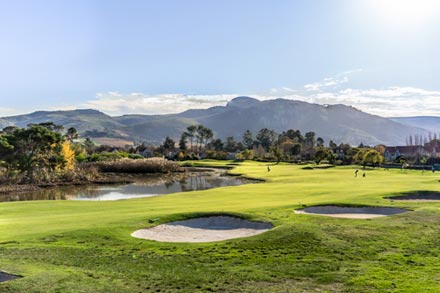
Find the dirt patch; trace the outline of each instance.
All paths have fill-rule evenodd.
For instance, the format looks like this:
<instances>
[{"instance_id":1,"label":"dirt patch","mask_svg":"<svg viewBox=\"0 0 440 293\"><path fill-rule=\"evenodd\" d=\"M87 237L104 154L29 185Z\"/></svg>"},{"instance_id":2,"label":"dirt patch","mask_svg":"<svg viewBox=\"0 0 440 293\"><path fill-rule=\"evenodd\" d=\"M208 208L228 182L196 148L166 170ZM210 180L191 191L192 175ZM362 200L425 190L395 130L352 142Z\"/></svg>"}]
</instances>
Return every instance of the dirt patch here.
<instances>
[{"instance_id":1,"label":"dirt patch","mask_svg":"<svg viewBox=\"0 0 440 293\"><path fill-rule=\"evenodd\" d=\"M212 216L172 222L156 226L151 228L138 230L132 233L132 237L167 242L211 242L237 238L253 236L267 231L273 227L270 223L254 222L235 217L227 216Z\"/></svg>"},{"instance_id":2,"label":"dirt patch","mask_svg":"<svg viewBox=\"0 0 440 293\"><path fill-rule=\"evenodd\" d=\"M316 206L304 208L304 209L297 210L293 211L298 214L310 214L342 218L368 219L399 214L404 213L409 211L407 210L398 208L386 207L354 207L332 206Z\"/></svg>"},{"instance_id":3,"label":"dirt patch","mask_svg":"<svg viewBox=\"0 0 440 293\"><path fill-rule=\"evenodd\" d=\"M19 278L23 277L22 276L10 274L2 271L0 271L0 282L4 282L12 280Z\"/></svg>"},{"instance_id":4,"label":"dirt patch","mask_svg":"<svg viewBox=\"0 0 440 293\"><path fill-rule=\"evenodd\" d=\"M440 192L430 191L415 191L417 192L412 192L396 196L389 197L385 197L388 199L393 200L401 200L422 201L439 201L440 199Z\"/></svg>"}]
</instances>

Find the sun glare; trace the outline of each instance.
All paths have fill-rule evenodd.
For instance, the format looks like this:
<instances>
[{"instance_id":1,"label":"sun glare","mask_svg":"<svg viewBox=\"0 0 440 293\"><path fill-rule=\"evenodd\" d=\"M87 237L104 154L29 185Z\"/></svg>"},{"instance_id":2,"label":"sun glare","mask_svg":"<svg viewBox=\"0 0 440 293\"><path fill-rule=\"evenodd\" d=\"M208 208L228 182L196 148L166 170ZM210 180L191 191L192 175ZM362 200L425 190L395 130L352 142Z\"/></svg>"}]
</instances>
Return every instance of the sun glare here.
<instances>
[{"instance_id":1,"label":"sun glare","mask_svg":"<svg viewBox=\"0 0 440 293\"><path fill-rule=\"evenodd\" d=\"M391 25L404 27L411 26L419 26L424 24L440 14L440 0L370 0L373 9L383 20Z\"/></svg>"}]
</instances>

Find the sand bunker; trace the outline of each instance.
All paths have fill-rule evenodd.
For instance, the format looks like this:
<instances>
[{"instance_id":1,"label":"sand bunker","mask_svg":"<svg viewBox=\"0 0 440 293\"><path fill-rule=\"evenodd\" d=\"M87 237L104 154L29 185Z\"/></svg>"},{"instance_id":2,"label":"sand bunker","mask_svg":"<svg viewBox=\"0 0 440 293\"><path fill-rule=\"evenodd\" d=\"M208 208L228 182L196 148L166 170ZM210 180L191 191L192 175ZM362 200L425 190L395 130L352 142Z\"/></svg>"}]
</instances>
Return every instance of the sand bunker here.
<instances>
[{"instance_id":1,"label":"sand bunker","mask_svg":"<svg viewBox=\"0 0 440 293\"><path fill-rule=\"evenodd\" d=\"M440 194L439 192L431 191L419 191L417 192L413 192L397 196L387 197L387 199L394 200L402 200L421 201L439 201L440 199Z\"/></svg>"},{"instance_id":2,"label":"sand bunker","mask_svg":"<svg viewBox=\"0 0 440 293\"><path fill-rule=\"evenodd\" d=\"M273 227L270 223L254 222L230 216L212 216L172 222L160 225L147 229L137 230L130 235L137 238L167 242L211 242L256 235L267 231Z\"/></svg>"},{"instance_id":3,"label":"sand bunker","mask_svg":"<svg viewBox=\"0 0 440 293\"><path fill-rule=\"evenodd\" d=\"M352 207L330 206L313 206L298 210L293 211L298 214L312 214L333 217L344 218L367 219L380 217L398 214L408 212L408 210L396 208L386 207Z\"/></svg>"},{"instance_id":4,"label":"sand bunker","mask_svg":"<svg viewBox=\"0 0 440 293\"><path fill-rule=\"evenodd\" d=\"M21 278L21 276L11 274L1 271L0 272L0 282L4 282L12 280L19 278Z\"/></svg>"}]
</instances>

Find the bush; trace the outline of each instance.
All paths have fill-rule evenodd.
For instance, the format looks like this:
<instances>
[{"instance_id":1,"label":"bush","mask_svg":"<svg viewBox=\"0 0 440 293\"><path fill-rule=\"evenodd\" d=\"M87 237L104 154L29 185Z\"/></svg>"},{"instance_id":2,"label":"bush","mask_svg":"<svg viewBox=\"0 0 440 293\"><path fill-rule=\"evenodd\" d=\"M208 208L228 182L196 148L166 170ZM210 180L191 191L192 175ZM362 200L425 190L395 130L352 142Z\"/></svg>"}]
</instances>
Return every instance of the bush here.
<instances>
[{"instance_id":1,"label":"bush","mask_svg":"<svg viewBox=\"0 0 440 293\"><path fill-rule=\"evenodd\" d=\"M128 158L133 159L143 159L145 158L141 155L137 154L130 154L129 153Z\"/></svg>"},{"instance_id":2,"label":"bush","mask_svg":"<svg viewBox=\"0 0 440 293\"><path fill-rule=\"evenodd\" d=\"M88 159L89 163L90 162L111 161L114 160L122 159L124 157L118 152L102 152L100 153L93 153Z\"/></svg>"},{"instance_id":3,"label":"bush","mask_svg":"<svg viewBox=\"0 0 440 293\"><path fill-rule=\"evenodd\" d=\"M220 151L206 151L206 158L209 159L226 160L228 154L226 152Z\"/></svg>"}]
</instances>

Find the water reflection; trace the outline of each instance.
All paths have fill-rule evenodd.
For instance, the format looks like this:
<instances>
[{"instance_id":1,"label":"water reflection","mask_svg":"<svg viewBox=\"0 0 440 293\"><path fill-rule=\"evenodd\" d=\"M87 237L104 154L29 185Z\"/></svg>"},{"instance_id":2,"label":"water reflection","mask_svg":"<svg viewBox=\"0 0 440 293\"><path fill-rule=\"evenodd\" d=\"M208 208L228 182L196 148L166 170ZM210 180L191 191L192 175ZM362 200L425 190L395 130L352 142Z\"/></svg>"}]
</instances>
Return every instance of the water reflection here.
<instances>
[{"instance_id":1,"label":"water reflection","mask_svg":"<svg viewBox=\"0 0 440 293\"><path fill-rule=\"evenodd\" d=\"M240 185L246 183L250 183L251 181L236 177L224 176L219 172L203 172L201 173L185 173L161 175L123 175L135 183L118 185L102 185L63 187L51 188L32 192L15 194L0 195L0 201L50 200L116 200L134 198L147 197L172 193L208 189L218 187Z\"/></svg>"}]
</instances>

